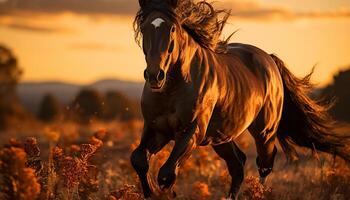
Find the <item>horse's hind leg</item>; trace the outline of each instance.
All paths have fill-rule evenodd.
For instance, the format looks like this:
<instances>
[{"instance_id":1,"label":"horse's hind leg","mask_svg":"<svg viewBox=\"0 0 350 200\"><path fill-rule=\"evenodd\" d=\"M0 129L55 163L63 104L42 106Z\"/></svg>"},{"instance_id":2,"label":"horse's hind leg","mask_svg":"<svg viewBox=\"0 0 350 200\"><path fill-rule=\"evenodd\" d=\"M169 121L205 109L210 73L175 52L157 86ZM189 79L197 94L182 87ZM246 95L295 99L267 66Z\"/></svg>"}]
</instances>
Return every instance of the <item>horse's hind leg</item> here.
<instances>
[{"instance_id":1,"label":"horse's hind leg","mask_svg":"<svg viewBox=\"0 0 350 200\"><path fill-rule=\"evenodd\" d=\"M276 134L278 126L282 111L282 104L283 100L282 96L268 96L264 106L260 111L258 115L248 129L251 135L254 137L257 151L256 165L257 164L261 182L264 183L267 176L271 173L273 168L274 160L277 150L275 143Z\"/></svg>"},{"instance_id":2,"label":"horse's hind leg","mask_svg":"<svg viewBox=\"0 0 350 200\"><path fill-rule=\"evenodd\" d=\"M277 152L277 149L275 145L275 137L273 137L267 141L266 142L258 139L255 139L256 146L258 155L256 159L256 164L257 164L260 177L260 181L261 183L265 183L266 179L267 176L272 172L274 163L274 159Z\"/></svg>"},{"instance_id":3,"label":"horse's hind leg","mask_svg":"<svg viewBox=\"0 0 350 200\"><path fill-rule=\"evenodd\" d=\"M237 195L242 182L243 182L244 176L244 166L246 161L246 157L245 155L238 147L233 141L230 142L213 146L213 148L218 155L223 159L224 159L227 165L230 175L232 179L231 186L229 193L229 198L235 199Z\"/></svg>"},{"instance_id":4,"label":"horse's hind leg","mask_svg":"<svg viewBox=\"0 0 350 200\"><path fill-rule=\"evenodd\" d=\"M261 183L265 183L266 177L272 172L274 161L275 156L277 152L277 149L275 145L275 139L276 135L275 131L265 131L261 132L254 128L250 127L249 131L253 137L254 137L257 151L256 165L257 164L260 177L260 181Z\"/></svg>"}]
</instances>

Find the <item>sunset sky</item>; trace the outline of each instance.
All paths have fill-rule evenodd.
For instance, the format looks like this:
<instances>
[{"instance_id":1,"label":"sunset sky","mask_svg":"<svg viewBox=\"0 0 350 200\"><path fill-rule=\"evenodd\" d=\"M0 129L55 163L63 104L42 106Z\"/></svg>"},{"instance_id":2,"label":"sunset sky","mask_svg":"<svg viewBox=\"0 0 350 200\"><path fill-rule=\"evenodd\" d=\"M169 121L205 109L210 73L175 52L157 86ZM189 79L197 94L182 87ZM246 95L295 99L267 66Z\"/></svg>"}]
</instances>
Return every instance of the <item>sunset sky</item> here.
<instances>
[{"instance_id":1,"label":"sunset sky","mask_svg":"<svg viewBox=\"0 0 350 200\"><path fill-rule=\"evenodd\" d=\"M0 43L12 49L25 72L23 77L23 81L38 81L55 80L79 83L89 83L102 78L116 78L139 81L143 79L143 72L145 65L143 54L133 39L132 20L138 8L138 0L0 0ZM350 0L219 0L216 6L232 9L232 16L225 30L225 35L239 29L231 41L253 44L271 53L276 53L287 63L291 71L300 76L306 74L316 64L316 70L313 80L317 83L323 85L331 81L333 74L339 70L350 66Z\"/></svg>"}]
</instances>

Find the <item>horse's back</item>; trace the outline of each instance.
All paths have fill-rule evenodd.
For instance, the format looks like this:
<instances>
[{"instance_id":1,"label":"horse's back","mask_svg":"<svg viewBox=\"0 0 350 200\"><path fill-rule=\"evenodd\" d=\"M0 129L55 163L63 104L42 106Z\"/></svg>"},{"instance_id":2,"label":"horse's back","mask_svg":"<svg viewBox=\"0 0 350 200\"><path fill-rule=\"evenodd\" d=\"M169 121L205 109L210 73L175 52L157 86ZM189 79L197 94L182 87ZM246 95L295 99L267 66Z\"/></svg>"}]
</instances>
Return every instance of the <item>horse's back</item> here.
<instances>
[{"instance_id":1,"label":"horse's back","mask_svg":"<svg viewBox=\"0 0 350 200\"><path fill-rule=\"evenodd\" d=\"M257 73L261 73L258 75L277 75L276 79L280 78L279 72L277 67L274 61L268 53L261 49L255 46L247 44L239 43L230 43L227 48L227 54L239 57L239 58L244 64L247 67L253 72L256 74ZM270 78L268 77L261 77L264 78Z\"/></svg>"},{"instance_id":2,"label":"horse's back","mask_svg":"<svg viewBox=\"0 0 350 200\"><path fill-rule=\"evenodd\" d=\"M228 46L227 54L234 57L239 59L243 65L249 69L265 86L265 93L273 92L275 88L268 88L272 84L278 87L282 87L282 80L278 68L276 64L272 58L268 53L261 49L252 45L239 43L230 43Z\"/></svg>"}]
</instances>

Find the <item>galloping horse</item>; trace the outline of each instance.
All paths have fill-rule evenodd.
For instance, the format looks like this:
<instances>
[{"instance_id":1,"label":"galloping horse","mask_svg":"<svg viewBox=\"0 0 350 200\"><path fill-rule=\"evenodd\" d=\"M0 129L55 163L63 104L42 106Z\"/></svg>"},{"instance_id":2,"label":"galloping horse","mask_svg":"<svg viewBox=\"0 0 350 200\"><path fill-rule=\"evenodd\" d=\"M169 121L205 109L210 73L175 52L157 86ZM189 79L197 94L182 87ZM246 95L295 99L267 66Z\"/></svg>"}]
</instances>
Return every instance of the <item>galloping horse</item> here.
<instances>
[{"instance_id":1,"label":"galloping horse","mask_svg":"<svg viewBox=\"0 0 350 200\"><path fill-rule=\"evenodd\" d=\"M150 156L157 153L171 140L175 141L171 154L165 163L160 169L157 180L161 189L171 189L175 182L178 167L190 156L192 150L198 146L211 145L217 154L226 162L232 181L229 193L230 198L236 197L244 177L245 155L233 141L247 129L255 140L257 155L256 162L262 183L272 170L276 153L275 140L278 139L282 148L290 160L297 158L294 145L310 148L337 155L349 161L350 157L344 150L346 140L332 133L332 122L327 112L328 107L310 99L307 95L307 90L311 88L309 81L311 74L302 79L292 75L279 58L251 45L236 43L229 44L226 40L220 40L222 30L229 16L229 11L214 9L212 5L204 1L198 2L191 0L139 0L140 7L134 23L136 41L141 42L147 65L144 72L145 84L141 101L144 124L143 134L139 145L131 155L131 162L140 179L145 197L151 197L153 193L147 178Z\"/></svg>"}]
</instances>

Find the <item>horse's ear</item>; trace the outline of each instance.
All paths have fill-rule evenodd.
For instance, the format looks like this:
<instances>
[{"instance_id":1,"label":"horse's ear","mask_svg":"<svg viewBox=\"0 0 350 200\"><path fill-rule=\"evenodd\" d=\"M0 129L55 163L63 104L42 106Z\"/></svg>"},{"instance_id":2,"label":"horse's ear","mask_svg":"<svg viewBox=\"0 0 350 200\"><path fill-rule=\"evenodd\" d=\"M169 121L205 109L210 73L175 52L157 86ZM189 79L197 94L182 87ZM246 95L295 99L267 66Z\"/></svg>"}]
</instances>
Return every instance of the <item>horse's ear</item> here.
<instances>
[{"instance_id":1,"label":"horse's ear","mask_svg":"<svg viewBox=\"0 0 350 200\"><path fill-rule=\"evenodd\" d=\"M177 7L179 0L168 0L168 1L171 6L171 7L175 9Z\"/></svg>"},{"instance_id":2,"label":"horse's ear","mask_svg":"<svg viewBox=\"0 0 350 200\"><path fill-rule=\"evenodd\" d=\"M152 0L139 0L139 3L140 7L143 7L151 1Z\"/></svg>"}]
</instances>

